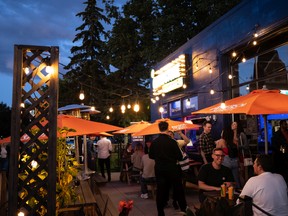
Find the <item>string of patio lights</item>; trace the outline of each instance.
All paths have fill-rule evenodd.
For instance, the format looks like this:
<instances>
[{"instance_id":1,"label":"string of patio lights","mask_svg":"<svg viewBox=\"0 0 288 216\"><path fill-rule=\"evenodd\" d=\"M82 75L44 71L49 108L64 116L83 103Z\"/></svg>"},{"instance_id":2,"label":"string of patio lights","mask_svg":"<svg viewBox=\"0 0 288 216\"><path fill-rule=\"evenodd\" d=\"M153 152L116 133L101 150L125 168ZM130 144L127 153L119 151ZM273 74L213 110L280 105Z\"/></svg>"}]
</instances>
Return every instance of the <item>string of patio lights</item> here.
<instances>
[{"instance_id":1,"label":"string of patio lights","mask_svg":"<svg viewBox=\"0 0 288 216\"><path fill-rule=\"evenodd\" d=\"M201 56L208 53L208 51L199 54L195 56L192 60L192 65L186 69L180 66L181 62L183 62L185 54L181 55L176 59L165 66L166 67L179 67L180 72L184 79L186 78L188 71L194 68L195 70L192 71L192 75L193 75L204 70L208 72L212 76L213 72L213 68L216 68L218 59L211 59ZM245 63L247 60L245 54L246 50L252 47L256 47L260 44L259 40L261 33L258 28L260 27L256 24L252 31L247 33L248 36L252 34L252 40L251 38L241 52L241 49L231 51L230 63L241 63L239 62ZM196 90L186 91L187 83L183 82L182 88L186 93L187 95L203 93L210 93L210 95L214 95L217 91L222 93L226 90L216 90L212 87L216 80L223 76L224 72L223 72L213 79L209 81L203 85L199 89L205 88L210 85L210 91L202 91ZM165 92L157 91L153 91L153 95L150 102L155 103L158 101L161 101L161 97L165 98ZM248 83L258 82L259 80L250 81L246 82L238 75L239 79L240 79L244 82L234 87L234 88L246 85L246 90L249 91L250 89ZM160 113L164 112L164 109L161 102L160 102L159 111ZM229 72L227 79L231 80L235 77ZM226 105L223 100L220 107L224 109ZM190 98L186 99L186 103L189 107L190 103ZM157 71L159 75L161 71ZM272 76L277 76L276 74Z\"/></svg>"}]
</instances>

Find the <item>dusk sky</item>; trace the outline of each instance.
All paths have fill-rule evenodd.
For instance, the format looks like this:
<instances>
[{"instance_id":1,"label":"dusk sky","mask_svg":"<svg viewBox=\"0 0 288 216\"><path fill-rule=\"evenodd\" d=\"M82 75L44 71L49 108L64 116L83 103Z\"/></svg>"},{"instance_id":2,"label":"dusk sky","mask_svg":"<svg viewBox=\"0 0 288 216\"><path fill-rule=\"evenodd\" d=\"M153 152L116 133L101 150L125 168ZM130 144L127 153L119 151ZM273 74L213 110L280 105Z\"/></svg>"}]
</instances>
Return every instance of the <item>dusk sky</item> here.
<instances>
[{"instance_id":1,"label":"dusk sky","mask_svg":"<svg viewBox=\"0 0 288 216\"><path fill-rule=\"evenodd\" d=\"M72 41L75 37L76 32L75 30L82 22L80 18L75 15L84 10L85 6L83 3L87 0L52 0L48 1L22 0L0 0L0 6L1 10L0 17L0 24L1 28L0 39L0 102L3 102L10 106L12 105L13 66L14 56L14 45L26 45L49 46L59 46L60 50L60 57L59 62L65 65L69 63L70 49L73 45ZM126 0L115 0L120 3L118 6ZM65 72L60 69L61 73Z\"/></svg>"}]
</instances>

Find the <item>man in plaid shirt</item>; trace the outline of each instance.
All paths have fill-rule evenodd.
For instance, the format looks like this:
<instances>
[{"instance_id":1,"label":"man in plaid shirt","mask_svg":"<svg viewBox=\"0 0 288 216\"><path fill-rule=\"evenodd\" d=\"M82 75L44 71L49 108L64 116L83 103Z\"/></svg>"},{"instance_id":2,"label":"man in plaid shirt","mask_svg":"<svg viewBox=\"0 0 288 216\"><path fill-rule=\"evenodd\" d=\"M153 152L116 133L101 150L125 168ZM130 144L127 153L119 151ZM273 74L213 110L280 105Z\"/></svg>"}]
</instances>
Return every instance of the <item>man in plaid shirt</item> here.
<instances>
[{"instance_id":1,"label":"man in plaid shirt","mask_svg":"<svg viewBox=\"0 0 288 216\"><path fill-rule=\"evenodd\" d=\"M211 135L212 123L209 121L204 121L203 124L203 131L199 138L200 150L201 155L203 159L203 162L206 164L213 161L212 156L213 149L215 148L215 143Z\"/></svg>"}]
</instances>

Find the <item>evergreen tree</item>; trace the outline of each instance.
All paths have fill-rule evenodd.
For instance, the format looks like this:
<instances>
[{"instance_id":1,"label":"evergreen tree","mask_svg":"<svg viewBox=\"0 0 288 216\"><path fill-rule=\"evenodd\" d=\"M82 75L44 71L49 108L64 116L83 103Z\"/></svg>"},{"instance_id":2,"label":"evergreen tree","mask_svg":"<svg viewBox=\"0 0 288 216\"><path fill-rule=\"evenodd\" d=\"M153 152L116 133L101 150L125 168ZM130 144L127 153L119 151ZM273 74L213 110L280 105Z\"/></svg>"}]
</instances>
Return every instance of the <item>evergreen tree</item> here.
<instances>
[{"instance_id":1,"label":"evergreen tree","mask_svg":"<svg viewBox=\"0 0 288 216\"><path fill-rule=\"evenodd\" d=\"M108 24L110 19L104 15L104 10L96 6L96 0L88 0L83 4L87 4L85 10L75 15L81 18L83 22L80 26L76 28L77 33L73 42L80 44L77 46L72 46L71 51L72 57L70 57L70 63L65 67L68 71L64 77L66 86L70 87L73 86L75 90L74 96L79 93L81 87L85 89L86 87L86 98L88 98L88 103L101 103L101 96L106 96L98 90L105 89L105 77L107 74L107 65L105 65L104 57L106 54L105 41L108 35L103 25ZM93 90L86 86L97 86L97 88ZM64 99L60 93L60 100Z\"/></svg>"}]
</instances>

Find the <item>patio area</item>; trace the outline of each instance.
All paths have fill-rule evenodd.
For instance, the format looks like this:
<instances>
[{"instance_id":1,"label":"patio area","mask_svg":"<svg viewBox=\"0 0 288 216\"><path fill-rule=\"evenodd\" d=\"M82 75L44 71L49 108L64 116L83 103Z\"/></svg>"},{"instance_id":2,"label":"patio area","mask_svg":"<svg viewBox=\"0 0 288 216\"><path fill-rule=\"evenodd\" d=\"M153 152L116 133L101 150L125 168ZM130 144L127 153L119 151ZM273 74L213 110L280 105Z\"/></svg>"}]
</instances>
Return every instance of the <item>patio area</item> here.
<instances>
[{"instance_id":1,"label":"patio area","mask_svg":"<svg viewBox=\"0 0 288 216\"><path fill-rule=\"evenodd\" d=\"M108 183L96 183L92 179L92 190L96 199L96 201L103 215L110 216L114 216L119 215L118 207L119 201L124 201L133 200L134 202L133 208L129 214L129 216L157 216L156 201L152 199L151 193L148 199L142 199L140 196L140 184L134 183L128 184L119 180L120 172L114 172L111 177L112 181ZM200 206L198 199L198 193L197 189L194 185L187 183L186 186L186 197L187 203L190 209L194 211L194 205L198 207ZM165 213L167 216L182 215L179 211L174 209L172 205L172 197L169 201L169 206L165 209Z\"/></svg>"}]
</instances>

